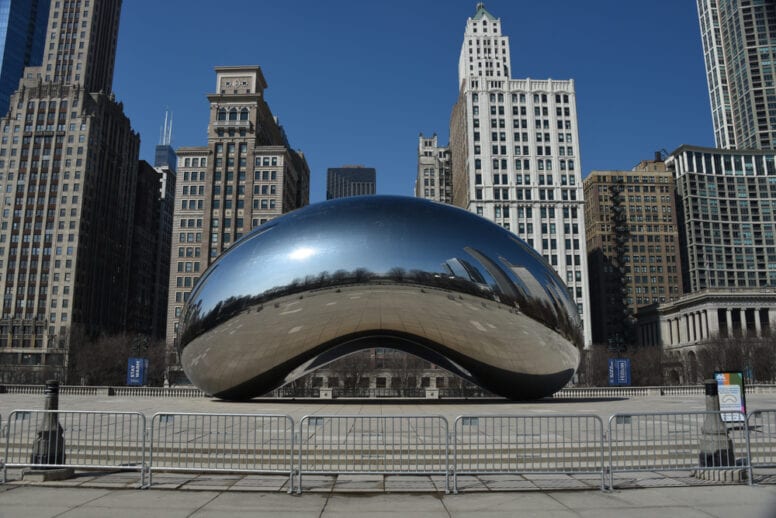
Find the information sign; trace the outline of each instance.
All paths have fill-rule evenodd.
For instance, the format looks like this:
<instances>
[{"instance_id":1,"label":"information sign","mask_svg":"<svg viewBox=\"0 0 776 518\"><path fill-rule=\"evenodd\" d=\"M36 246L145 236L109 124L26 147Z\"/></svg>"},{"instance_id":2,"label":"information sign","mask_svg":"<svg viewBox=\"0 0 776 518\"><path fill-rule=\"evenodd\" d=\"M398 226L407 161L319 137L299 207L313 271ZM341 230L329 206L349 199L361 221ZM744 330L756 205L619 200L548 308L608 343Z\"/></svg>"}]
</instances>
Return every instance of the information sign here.
<instances>
[{"instance_id":1,"label":"information sign","mask_svg":"<svg viewBox=\"0 0 776 518\"><path fill-rule=\"evenodd\" d=\"M128 358L126 385L131 386L143 386L146 382L146 375L148 364L148 359L144 358Z\"/></svg>"},{"instance_id":2,"label":"information sign","mask_svg":"<svg viewBox=\"0 0 776 518\"><path fill-rule=\"evenodd\" d=\"M746 414L745 391L743 372L739 371L714 372L718 388L718 398L723 421L728 422L739 422L744 420ZM734 413L725 413L728 412L741 412L744 414Z\"/></svg>"},{"instance_id":3,"label":"information sign","mask_svg":"<svg viewBox=\"0 0 776 518\"><path fill-rule=\"evenodd\" d=\"M608 366L609 372L609 386L631 386L631 370L630 359L616 359L610 358Z\"/></svg>"}]
</instances>

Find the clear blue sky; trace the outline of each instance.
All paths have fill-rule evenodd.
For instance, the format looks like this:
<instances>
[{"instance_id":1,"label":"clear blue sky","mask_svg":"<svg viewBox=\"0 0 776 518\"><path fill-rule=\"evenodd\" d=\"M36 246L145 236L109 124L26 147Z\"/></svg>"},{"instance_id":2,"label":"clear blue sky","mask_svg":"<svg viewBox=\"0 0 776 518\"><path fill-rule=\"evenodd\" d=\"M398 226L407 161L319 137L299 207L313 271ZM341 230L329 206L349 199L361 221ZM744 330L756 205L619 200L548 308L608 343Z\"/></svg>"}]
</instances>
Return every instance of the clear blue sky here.
<instances>
[{"instance_id":1,"label":"clear blue sky","mask_svg":"<svg viewBox=\"0 0 776 518\"><path fill-rule=\"evenodd\" d=\"M215 90L215 65L260 65L268 82L266 101L284 126L292 146L305 152L311 169L311 202L324 200L326 168L360 163L377 169L379 194L411 195L416 172L418 133L437 133L446 145L450 112L457 96L457 63L467 17L475 14L475 0L456 0L228 0L126 0L123 6L113 89L142 139L141 158L152 161L166 106L174 112L173 146L205 145L209 110L206 95ZM713 146L713 135L696 10L694 0L654 0L650 2L611 0L562 0L539 2L520 0L490 0L485 7L502 21L502 32L510 38L513 77L575 79L583 175L594 169L630 169L638 160L652 158L655 150L671 151L683 143Z\"/></svg>"}]
</instances>

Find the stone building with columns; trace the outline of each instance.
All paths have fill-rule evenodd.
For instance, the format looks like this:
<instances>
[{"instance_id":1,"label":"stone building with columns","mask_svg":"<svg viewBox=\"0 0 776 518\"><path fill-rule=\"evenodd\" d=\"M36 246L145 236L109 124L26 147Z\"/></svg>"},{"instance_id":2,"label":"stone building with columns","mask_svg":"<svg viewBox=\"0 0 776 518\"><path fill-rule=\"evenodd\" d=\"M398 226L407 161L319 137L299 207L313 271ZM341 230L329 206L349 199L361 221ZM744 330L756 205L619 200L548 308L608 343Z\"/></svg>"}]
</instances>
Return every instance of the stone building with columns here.
<instances>
[{"instance_id":1,"label":"stone building with columns","mask_svg":"<svg viewBox=\"0 0 776 518\"><path fill-rule=\"evenodd\" d=\"M736 289L717 289L701 290L701 291L687 295L678 300L669 303L644 307L638 311L637 338L640 345L662 346L665 350L694 350L698 345L717 338L748 337L762 337L774 335L776 328L776 288Z\"/></svg>"}]
</instances>

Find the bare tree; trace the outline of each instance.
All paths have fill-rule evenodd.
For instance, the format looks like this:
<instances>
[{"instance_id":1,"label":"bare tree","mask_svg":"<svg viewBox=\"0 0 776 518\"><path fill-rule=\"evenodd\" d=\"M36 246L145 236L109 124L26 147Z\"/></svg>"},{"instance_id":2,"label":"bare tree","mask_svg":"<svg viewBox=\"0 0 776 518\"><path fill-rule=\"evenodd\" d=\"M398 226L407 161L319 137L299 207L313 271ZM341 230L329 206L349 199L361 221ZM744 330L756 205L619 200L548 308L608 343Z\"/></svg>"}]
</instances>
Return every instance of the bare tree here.
<instances>
[{"instance_id":1,"label":"bare tree","mask_svg":"<svg viewBox=\"0 0 776 518\"><path fill-rule=\"evenodd\" d=\"M608 367L610 358L630 359L631 369L631 384L635 386L654 386L663 384L663 361L664 355L661 347L632 347L623 352L610 351L606 345L595 345L589 349L583 350L578 371L579 384L586 386L608 386Z\"/></svg>"},{"instance_id":2,"label":"bare tree","mask_svg":"<svg viewBox=\"0 0 776 518\"><path fill-rule=\"evenodd\" d=\"M344 388L349 389L368 387L370 373L373 369L372 353L372 349L357 351L342 357L328 365L328 370L344 382Z\"/></svg>"},{"instance_id":3,"label":"bare tree","mask_svg":"<svg viewBox=\"0 0 776 518\"><path fill-rule=\"evenodd\" d=\"M152 341L143 335L115 334L117 335L104 335L91 339L84 336L71 336L71 340L68 377L70 383L86 385L125 385L128 359L134 357L148 358L147 384L159 386L163 383L165 367L165 343L160 340Z\"/></svg>"},{"instance_id":4,"label":"bare tree","mask_svg":"<svg viewBox=\"0 0 776 518\"><path fill-rule=\"evenodd\" d=\"M751 377L752 381L764 383L774 381L776 377L776 341L773 336L755 337L745 337L738 336L734 337L713 339L699 347L697 355L700 372L703 376L709 376L715 371L742 371Z\"/></svg>"}]
</instances>

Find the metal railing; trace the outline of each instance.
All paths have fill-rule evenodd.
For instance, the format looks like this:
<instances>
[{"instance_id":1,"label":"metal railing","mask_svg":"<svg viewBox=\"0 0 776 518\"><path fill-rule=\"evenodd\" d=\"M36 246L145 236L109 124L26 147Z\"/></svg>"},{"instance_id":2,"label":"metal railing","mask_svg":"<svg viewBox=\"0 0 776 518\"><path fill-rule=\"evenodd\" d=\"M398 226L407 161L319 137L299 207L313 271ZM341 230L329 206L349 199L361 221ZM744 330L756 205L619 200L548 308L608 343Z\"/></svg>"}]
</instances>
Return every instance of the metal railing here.
<instances>
[{"instance_id":1,"label":"metal railing","mask_svg":"<svg viewBox=\"0 0 776 518\"><path fill-rule=\"evenodd\" d=\"M703 477L733 469L753 483L754 468L776 468L776 410L754 410L748 417L740 412L619 413L610 417L607 430L597 415L463 415L456 418L452 430L443 416L306 415L296 424L289 415L245 414L157 413L148 421L142 414L130 412L15 410L0 421L0 467L4 484L8 468L33 467L68 467L91 470L123 470L140 472L140 487L149 487L158 472L262 473L287 476L287 492L302 492L302 475L315 474L444 475L446 492L459 490L458 475L505 474L600 474L602 489L615 487L615 474L644 471L692 471ZM723 450L730 439L730 453L723 463L713 451L709 461L708 438L711 433ZM733 422L723 423L721 417L733 418Z\"/></svg>"},{"instance_id":2,"label":"metal railing","mask_svg":"<svg viewBox=\"0 0 776 518\"><path fill-rule=\"evenodd\" d=\"M769 410L759 410L751 412L747 419L747 426L749 438L749 463L752 468L776 468L776 409Z\"/></svg>"},{"instance_id":3,"label":"metal railing","mask_svg":"<svg viewBox=\"0 0 776 518\"><path fill-rule=\"evenodd\" d=\"M334 474L349 473L391 475L406 474L445 475L445 491L449 493L449 428L447 419L442 416L419 416L309 415L301 419L299 425L298 458L298 492L302 491L302 475L307 474Z\"/></svg>"},{"instance_id":4,"label":"metal railing","mask_svg":"<svg viewBox=\"0 0 776 518\"><path fill-rule=\"evenodd\" d=\"M426 398L426 388L391 388L357 387L339 387L331 389L333 398Z\"/></svg>"},{"instance_id":5,"label":"metal railing","mask_svg":"<svg viewBox=\"0 0 776 518\"><path fill-rule=\"evenodd\" d=\"M704 395L704 385L666 385L664 386L632 387L566 387L551 396L556 399L587 398L646 397ZM60 395L81 396L157 397L192 398L206 398L211 396L192 386L155 387L95 386L60 385ZM336 387L331 389L334 397L385 398L426 398L426 388L353 388ZM437 388L440 398L461 399L474 398L505 399L475 387L448 388ZM274 390L261 397L266 398L319 398L322 387L300 388L287 385ZM19 394L43 394L44 385L0 384L0 393ZM776 394L776 384L749 384L746 388L748 394Z\"/></svg>"},{"instance_id":6,"label":"metal railing","mask_svg":"<svg viewBox=\"0 0 776 518\"><path fill-rule=\"evenodd\" d=\"M143 414L131 412L15 410L9 414L5 427L5 463L2 469L2 483L6 481L8 467L16 467L104 469L140 472L140 485L145 486L146 464L146 446L145 442L146 420Z\"/></svg>"},{"instance_id":7,"label":"metal railing","mask_svg":"<svg viewBox=\"0 0 776 518\"><path fill-rule=\"evenodd\" d=\"M4 468L5 464L5 460L4 456L5 452L6 436L5 430L2 423L2 415L0 415L0 472L5 473ZM2 481L4 484L4 477Z\"/></svg>"},{"instance_id":8,"label":"metal railing","mask_svg":"<svg viewBox=\"0 0 776 518\"><path fill-rule=\"evenodd\" d=\"M732 457L716 460L712 457L710 462L702 462L701 447L703 433L715 430L715 424L711 421L718 421L727 438L732 441L733 451L748 457L749 443L745 415L739 412L667 412L663 413L619 413L610 417L608 430L609 464L610 476L609 487L614 488L615 473L620 472L651 471L675 471L728 470L736 468ZM731 426L721 423L722 414L740 416L739 424ZM749 466L748 478L750 485L752 480L752 472Z\"/></svg>"},{"instance_id":9,"label":"metal railing","mask_svg":"<svg viewBox=\"0 0 776 518\"><path fill-rule=\"evenodd\" d=\"M458 493L458 475L473 474L556 474L595 473L601 475L601 489L605 489L605 475L603 421L596 415L517 416L511 415L469 415L456 418L454 426L453 467L453 492Z\"/></svg>"},{"instance_id":10,"label":"metal railing","mask_svg":"<svg viewBox=\"0 0 776 518\"><path fill-rule=\"evenodd\" d=\"M151 421L149 460L149 487L153 482L154 471L253 473L288 475L288 493L293 492L294 444L294 420L288 415L175 413L156 413Z\"/></svg>"},{"instance_id":11,"label":"metal railing","mask_svg":"<svg viewBox=\"0 0 776 518\"><path fill-rule=\"evenodd\" d=\"M206 393L195 387L188 386L176 387L165 387L97 386L60 385L59 394L63 396L106 396L133 397L173 397L177 398L188 397L209 397ZM0 393L34 395L44 393L45 386L41 384L32 385L16 384L0 384Z\"/></svg>"}]
</instances>

